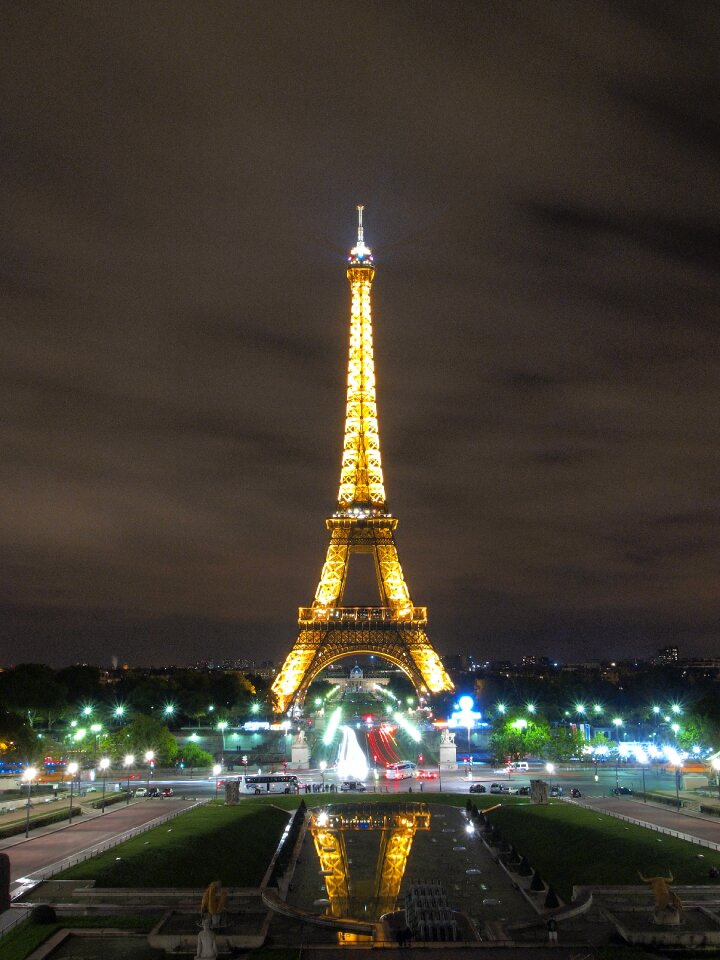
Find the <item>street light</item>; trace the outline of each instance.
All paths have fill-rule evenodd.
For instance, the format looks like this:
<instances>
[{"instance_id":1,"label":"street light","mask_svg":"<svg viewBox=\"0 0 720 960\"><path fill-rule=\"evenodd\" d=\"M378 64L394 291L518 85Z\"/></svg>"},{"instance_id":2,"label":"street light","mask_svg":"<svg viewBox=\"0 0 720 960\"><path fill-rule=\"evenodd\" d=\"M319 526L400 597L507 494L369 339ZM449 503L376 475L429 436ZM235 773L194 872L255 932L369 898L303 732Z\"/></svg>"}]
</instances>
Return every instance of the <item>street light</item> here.
<instances>
[{"instance_id":1,"label":"street light","mask_svg":"<svg viewBox=\"0 0 720 960\"><path fill-rule=\"evenodd\" d=\"M153 750L147 750L144 756L145 761L148 765L147 788L147 792L149 793L152 775L154 759L155 755Z\"/></svg>"},{"instance_id":2,"label":"street light","mask_svg":"<svg viewBox=\"0 0 720 960\"><path fill-rule=\"evenodd\" d=\"M69 819L69 823L72 824L73 808L73 791L74 779L79 770L79 764L76 762L70 762L66 768L66 772L71 776L70 785L70 796Z\"/></svg>"},{"instance_id":3,"label":"street light","mask_svg":"<svg viewBox=\"0 0 720 960\"><path fill-rule=\"evenodd\" d=\"M215 778L215 798L217 801L218 789L218 778L222 770L222 764L215 764L212 769L213 774Z\"/></svg>"},{"instance_id":4,"label":"street light","mask_svg":"<svg viewBox=\"0 0 720 960\"><path fill-rule=\"evenodd\" d=\"M550 782L550 787L552 790L552 776L555 771L555 764L548 762L546 765L546 770L549 776Z\"/></svg>"},{"instance_id":5,"label":"street light","mask_svg":"<svg viewBox=\"0 0 720 960\"><path fill-rule=\"evenodd\" d=\"M321 773L322 781L322 792L325 793L325 771L327 767L327 762L323 759L319 764L319 768Z\"/></svg>"},{"instance_id":6,"label":"street light","mask_svg":"<svg viewBox=\"0 0 720 960\"><path fill-rule=\"evenodd\" d=\"M222 740L222 748L224 753L226 747L225 740L225 732L228 726L228 722L224 720L217 723L217 729L221 732Z\"/></svg>"},{"instance_id":7,"label":"street light","mask_svg":"<svg viewBox=\"0 0 720 960\"><path fill-rule=\"evenodd\" d=\"M30 799L31 795L31 786L32 780L36 777L38 772L36 768L32 767L27 767L22 776L22 779L26 781L28 789L26 812L26 820L25 837L28 838L29 834L29 824L31 803Z\"/></svg>"},{"instance_id":8,"label":"street light","mask_svg":"<svg viewBox=\"0 0 720 960\"><path fill-rule=\"evenodd\" d=\"M93 760L95 757L97 752L98 740L101 734L102 730L102 725L98 723L95 723L90 725L90 731L94 734L93 749Z\"/></svg>"},{"instance_id":9,"label":"street light","mask_svg":"<svg viewBox=\"0 0 720 960\"><path fill-rule=\"evenodd\" d=\"M720 799L720 758L716 757L711 762L712 769L715 771L718 789L718 794Z\"/></svg>"},{"instance_id":10,"label":"street light","mask_svg":"<svg viewBox=\"0 0 720 960\"><path fill-rule=\"evenodd\" d=\"M679 811L681 807L681 803L679 795L679 788L682 775L683 762L682 759L679 759L675 769L676 803Z\"/></svg>"},{"instance_id":11,"label":"street light","mask_svg":"<svg viewBox=\"0 0 720 960\"><path fill-rule=\"evenodd\" d=\"M133 754L128 754L124 756L123 764L127 770L127 787L126 806L129 805L130 795L130 767L135 763L135 758Z\"/></svg>"},{"instance_id":12,"label":"street light","mask_svg":"<svg viewBox=\"0 0 720 960\"><path fill-rule=\"evenodd\" d=\"M110 760L107 758L102 758L99 762L99 767L102 773L103 783L101 809L101 813L105 813L105 797L106 787L107 771L110 765Z\"/></svg>"}]
</instances>

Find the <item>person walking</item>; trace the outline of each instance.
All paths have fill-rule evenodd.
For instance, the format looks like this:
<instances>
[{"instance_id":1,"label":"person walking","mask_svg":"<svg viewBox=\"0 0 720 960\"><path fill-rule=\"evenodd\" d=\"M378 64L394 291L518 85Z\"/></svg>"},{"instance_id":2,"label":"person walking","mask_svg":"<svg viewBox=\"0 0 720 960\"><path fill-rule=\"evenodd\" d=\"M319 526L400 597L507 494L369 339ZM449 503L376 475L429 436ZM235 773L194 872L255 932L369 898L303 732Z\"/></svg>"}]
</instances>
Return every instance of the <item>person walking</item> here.
<instances>
[{"instance_id":1,"label":"person walking","mask_svg":"<svg viewBox=\"0 0 720 960\"><path fill-rule=\"evenodd\" d=\"M557 931L557 921L551 916L546 923L546 927L548 934L548 940L549 944L557 944L558 940Z\"/></svg>"}]
</instances>

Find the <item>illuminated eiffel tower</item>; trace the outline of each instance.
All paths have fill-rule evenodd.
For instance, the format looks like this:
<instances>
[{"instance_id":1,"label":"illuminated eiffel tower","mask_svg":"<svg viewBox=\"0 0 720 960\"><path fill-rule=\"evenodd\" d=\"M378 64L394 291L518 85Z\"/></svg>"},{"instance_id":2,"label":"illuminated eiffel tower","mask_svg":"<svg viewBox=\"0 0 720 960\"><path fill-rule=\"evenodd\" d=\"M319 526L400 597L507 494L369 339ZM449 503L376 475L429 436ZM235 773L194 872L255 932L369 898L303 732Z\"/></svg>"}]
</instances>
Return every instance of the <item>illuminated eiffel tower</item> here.
<instances>
[{"instance_id":1,"label":"illuminated eiffel tower","mask_svg":"<svg viewBox=\"0 0 720 960\"><path fill-rule=\"evenodd\" d=\"M358 207L358 243L350 252L347 271L351 292L351 309L345 433L337 511L325 522L331 536L326 558L312 605L299 610L299 635L272 687L277 712L284 712L293 704L300 709L309 685L321 670L337 659L353 655L372 654L388 660L406 673L420 695L454 689L452 683L426 635L427 608L414 606L399 561L393 535L399 521L388 512L381 463L376 401L371 310L371 285L376 271L371 252L363 241L362 206ZM373 554L381 605L376 607L344 607L343 602L350 554L365 553Z\"/></svg>"}]
</instances>

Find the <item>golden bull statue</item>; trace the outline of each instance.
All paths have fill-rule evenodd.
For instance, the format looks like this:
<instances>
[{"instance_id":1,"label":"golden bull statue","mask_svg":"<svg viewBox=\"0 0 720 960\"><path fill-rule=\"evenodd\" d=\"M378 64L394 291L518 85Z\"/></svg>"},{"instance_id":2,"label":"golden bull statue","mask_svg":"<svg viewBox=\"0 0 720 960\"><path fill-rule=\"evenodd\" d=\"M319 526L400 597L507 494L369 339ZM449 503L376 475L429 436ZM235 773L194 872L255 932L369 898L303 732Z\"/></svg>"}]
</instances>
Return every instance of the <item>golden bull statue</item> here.
<instances>
[{"instance_id":1,"label":"golden bull statue","mask_svg":"<svg viewBox=\"0 0 720 960\"><path fill-rule=\"evenodd\" d=\"M220 926L221 918L226 906L227 898L227 894L222 888L222 882L218 880L210 883L204 892L201 903L201 916L209 915L212 927L216 927Z\"/></svg>"},{"instance_id":2,"label":"golden bull statue","mask_svg":"<svg viewBox=\"0 0 720 960\"><path fill-rule=\"evenodd\" d=\"M677 916L679 922L679 918L683 913L683 907L679 897L669 888L673 881L672 873L667 877L656 876L648 878L638 871L638 875L643 882L649 885L655 898L655 912L656 920L665 915Z\"/></svg>"}]
</instances>

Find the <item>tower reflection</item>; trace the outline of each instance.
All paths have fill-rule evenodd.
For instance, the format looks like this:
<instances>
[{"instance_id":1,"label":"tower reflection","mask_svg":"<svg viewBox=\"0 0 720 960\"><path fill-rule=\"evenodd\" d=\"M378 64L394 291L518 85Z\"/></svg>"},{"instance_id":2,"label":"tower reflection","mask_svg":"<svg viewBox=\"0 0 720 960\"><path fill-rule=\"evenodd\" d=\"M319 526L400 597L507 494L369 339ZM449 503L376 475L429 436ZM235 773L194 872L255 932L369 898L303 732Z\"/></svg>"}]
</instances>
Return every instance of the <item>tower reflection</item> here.
<instances>
[{"instance_id":1,"label":"tower reflection","mask_svg":"<svg viewBox=\"0 0 720 960\"><path fill-rule=\"evenodd\" d=\"M416 831L430 829L431 816L427 806L421 803L404 804L372 804L332 807L314 813L309 824L330 903L326 912L333 917L346 917L362 920L376 920L395 909L404 873ZM371 863L375 852L375 875L352 873L353 859L362 864ZM344 941L359 939L355 934L340 935ZM352 857L348 853L348 842L353 844Z\"/></svg>"}]
</instances>

